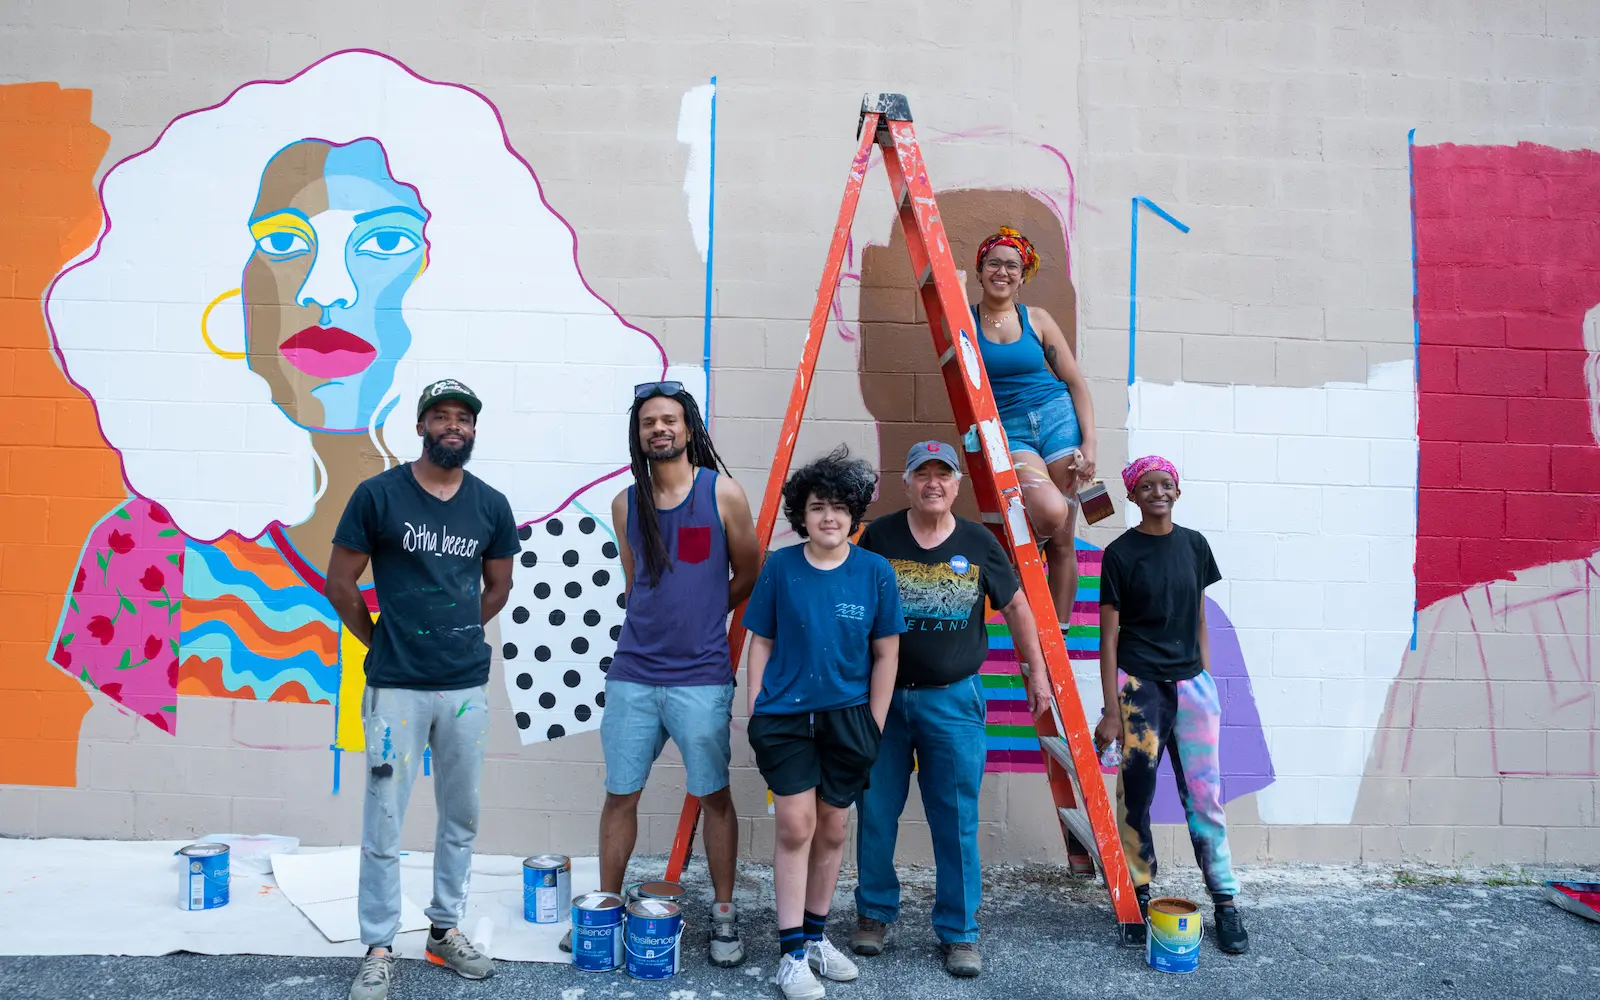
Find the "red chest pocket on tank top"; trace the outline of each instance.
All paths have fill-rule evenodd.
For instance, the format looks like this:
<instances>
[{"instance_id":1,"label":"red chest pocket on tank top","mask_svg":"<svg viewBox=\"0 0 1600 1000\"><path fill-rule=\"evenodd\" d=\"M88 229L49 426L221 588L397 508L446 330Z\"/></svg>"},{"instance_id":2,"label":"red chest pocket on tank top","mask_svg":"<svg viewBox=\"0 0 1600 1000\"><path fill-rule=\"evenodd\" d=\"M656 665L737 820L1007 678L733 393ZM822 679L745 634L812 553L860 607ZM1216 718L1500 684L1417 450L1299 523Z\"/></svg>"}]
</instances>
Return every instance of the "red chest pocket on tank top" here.
<instances>
[{"instance_id":1,"label":"red chest pocket on tank top","mask_svg":"<svg viewBox=\"0 0 1600 1000\"><path fill-rule=\"evenodd\" d=\"M685 526L679 528L677 542L677 559L685 563L696 564L703 562L709 557L711 548L711 526Z\"/></svg>"}]
</instances>

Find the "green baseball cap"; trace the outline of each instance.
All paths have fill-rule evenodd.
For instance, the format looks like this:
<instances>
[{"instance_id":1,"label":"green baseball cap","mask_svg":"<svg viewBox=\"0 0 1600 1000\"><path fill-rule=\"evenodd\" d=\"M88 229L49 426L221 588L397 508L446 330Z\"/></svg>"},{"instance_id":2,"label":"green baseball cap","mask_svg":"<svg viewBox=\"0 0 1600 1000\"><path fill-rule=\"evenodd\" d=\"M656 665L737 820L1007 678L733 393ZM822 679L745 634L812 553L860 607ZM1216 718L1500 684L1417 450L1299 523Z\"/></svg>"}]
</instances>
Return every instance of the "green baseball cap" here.
<instances>
[{"instance_id":1,"label":"green baseball cap","mask_svg":"<svg viewBox=\"0 0 1600 1000\"><path fill-rule=\"evenodd\" d=\"M475 418L481 412L482 404L477 395L466 385L454 379L444 379L435 382L424 388L418 401L417 416L419 421L429 408L441 402L454 400L463 404L472 412Z\"/></svg>"}]
</instances>

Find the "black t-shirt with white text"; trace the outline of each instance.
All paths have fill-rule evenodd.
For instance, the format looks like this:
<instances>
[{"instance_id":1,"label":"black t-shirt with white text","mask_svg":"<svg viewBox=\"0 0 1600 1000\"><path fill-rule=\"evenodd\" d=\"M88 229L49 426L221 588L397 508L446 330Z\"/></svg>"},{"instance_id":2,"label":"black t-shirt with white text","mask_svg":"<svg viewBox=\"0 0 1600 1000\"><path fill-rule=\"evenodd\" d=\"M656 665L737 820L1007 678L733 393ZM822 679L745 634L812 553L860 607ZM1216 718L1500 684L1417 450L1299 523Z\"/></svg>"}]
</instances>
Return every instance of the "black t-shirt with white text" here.
<instances>
[{"instance_id":1,"label":"black t-shirt with white text","mask_svg":"<svg viewBox=\"0 0 1600 1000\"><path fill-rule=\"evenodd\" d=\"M481 619L482 566L485 559L513 558L521 547L507 497L468 472L449 501L429 494L416 480L410 464L402 464L362 482L354 491L336 530L333 543L370 556L379 610L364 670L368 686L432 690L454 690L487 684L491 654Z\"/></svg>"},{"instance_id":2,"label":"black t-shirt with white text","mask_svg":"<svg viewBox=\"0 0 1600 1000\"><path fill-rule=\"evenodd\" d=\"M988 635L983 615L985 598L997 609L1010 603L1019 586L1007 555L991 531L975 522L958 517L952 534L934 549L922 549L911 533L906 510L873 521L862 534L859 547L886 557L895 571L907 631L900 636L898 684L944 685L960 681L978 672L988 652Z\"/></svg>"},{"instance_id":3,"label":"black t-shirt with white text","mask_svg":"<svg viewBox=\"0 0 1600 1000\"><path fill-rule=\"evenodd\" d=\"M1127 530L1104 549L1099 601L1120 611L1116 644L1117 667L1126 673L1145 680L1178 681L1190 679L1202 673L1199 642L1199 614L1205 588L1222 578L1206 538L1199 532L1175 524L1168 535L1150 535L1135 529Z\"/></svg>"}]
</instances>

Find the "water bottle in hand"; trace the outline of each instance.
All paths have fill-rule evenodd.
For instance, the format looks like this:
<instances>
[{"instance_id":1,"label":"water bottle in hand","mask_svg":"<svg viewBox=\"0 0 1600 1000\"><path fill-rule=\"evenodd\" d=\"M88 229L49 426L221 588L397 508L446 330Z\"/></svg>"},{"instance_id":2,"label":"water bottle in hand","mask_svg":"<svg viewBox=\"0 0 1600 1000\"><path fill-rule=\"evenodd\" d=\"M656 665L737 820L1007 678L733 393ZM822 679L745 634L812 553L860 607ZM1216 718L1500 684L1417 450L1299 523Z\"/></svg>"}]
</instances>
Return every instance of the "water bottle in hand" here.
<instances>
[{"instance_id":1,"label":"water bottle in hand","mask_svg":"<svg viewBox=\"0 0 1600 1000\"><path fill-rule=\"evenodd\" d=\"M1104 750L1100 755L1100 761L1103 767L1108 768L1114 768L1120 765L1121 761L1121 756L1119 746L1119 741L1114 740Z\"/></svg>"}]
</instances>

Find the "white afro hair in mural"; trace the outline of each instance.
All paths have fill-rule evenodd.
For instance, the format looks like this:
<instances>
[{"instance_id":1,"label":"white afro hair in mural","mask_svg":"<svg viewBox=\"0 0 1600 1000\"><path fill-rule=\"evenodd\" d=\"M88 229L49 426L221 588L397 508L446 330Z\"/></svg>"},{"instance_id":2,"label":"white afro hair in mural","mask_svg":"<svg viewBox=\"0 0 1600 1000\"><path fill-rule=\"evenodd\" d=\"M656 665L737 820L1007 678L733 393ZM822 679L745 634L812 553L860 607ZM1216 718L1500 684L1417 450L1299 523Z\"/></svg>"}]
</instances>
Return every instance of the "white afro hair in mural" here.
<instances>
[{"instance_id":1,"label":"white afro hair in mural","mask_svg":"<svg viewBox=\"0 0 1600 1000\"><path fill-rule=\"evenodd\" d=\"M247 362L213 354L201 339L201 312L219 295L237 287L255 245L247 225L266 164L285 146L309 138L340 145L371 137L383 145L394 178L416 189L428 213L429 265L405 294L402 309L413 340L395 375L384 440L402 460L419 454L414 403L423 385L443 376L464 380L485 400L473 470L509 493L520 520L547 516L588 485L627 464L626 416L634 382L662 377L665 356L652 338L628 326L585 285L576 267L574 234L544 201L531 169L511 151L494 107L470 89L424 81L390 58L364 51L330 56L289 81L248 83L217 106L175 119L153 146L111 169L102 186L105 215L100 242L60 276L47 298L47 316L67 375L93 399L104 435L118 451L132 489L166 507L187 535L209 541L231 530L252 538L274 522L293 526L312 515L319 479L309 433L289 421ZM207 325L220 351L243 351L243 305L235 295L216 306Z\"/></svg>"}]
</instances>

